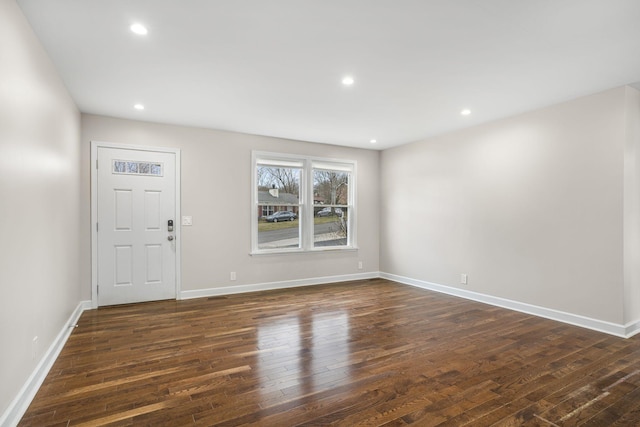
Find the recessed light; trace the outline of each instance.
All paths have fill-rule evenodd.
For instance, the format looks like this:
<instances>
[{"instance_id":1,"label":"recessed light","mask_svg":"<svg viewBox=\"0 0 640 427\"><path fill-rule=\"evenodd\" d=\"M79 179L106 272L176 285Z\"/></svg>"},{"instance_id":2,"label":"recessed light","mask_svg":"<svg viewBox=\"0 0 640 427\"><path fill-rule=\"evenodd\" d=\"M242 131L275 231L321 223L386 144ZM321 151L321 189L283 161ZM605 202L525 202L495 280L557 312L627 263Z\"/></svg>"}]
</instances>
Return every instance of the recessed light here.
<instances>
[{"instance_id":1,"label":"recessed light","mask_svg":"<svg viewBox=\"0 0 640 427\"><path fill-rule=\"evenodd\" d=\"M377 140L376 139L372 139L371 138L370 143L373 144L377 143Z\"/></svg>"},{"instance_id":2,"label":"recessed light","mask_svg":"<svg viewBox=\"0 0 640 427\"><path fill-rule=\"evenodd\" d=\"M148 32L147 28L143 25L139 23L136 23L130 26L130 30L136 34L141 35L146 35Z\"/></svg>"},{"instance_id":3,"label":"recessed light","mask_svg":"<svg viewBox=\"0 0 640 427\"><path fill-rule=\"evenodd\" d=\"M472 112L468 109L464 109L459 113L462 115L467 116L465 115L470 115L471 113Z\"/></svg>"},{"instance_id":4,"label":"recessed light","mask_svg":"<svg viewBox=\"0 0 640 427\"><path fill-rule=\"evenodd\" d=\"M145 108L143 104L138 104L140 103L136 104L135 103L134 108L137 110L144 110Z\"/></svg>"},{"instance_id":5,"label":"recessed light","mask_svg":"<svg viewBox=\"0 0 640 427\"><path fill-rule=\"evenodd\" d=\"M350 86L354 84L354 78L351 76L345 76L342 80L342 84L346 86Z\"/></svg>"}]
</instances>

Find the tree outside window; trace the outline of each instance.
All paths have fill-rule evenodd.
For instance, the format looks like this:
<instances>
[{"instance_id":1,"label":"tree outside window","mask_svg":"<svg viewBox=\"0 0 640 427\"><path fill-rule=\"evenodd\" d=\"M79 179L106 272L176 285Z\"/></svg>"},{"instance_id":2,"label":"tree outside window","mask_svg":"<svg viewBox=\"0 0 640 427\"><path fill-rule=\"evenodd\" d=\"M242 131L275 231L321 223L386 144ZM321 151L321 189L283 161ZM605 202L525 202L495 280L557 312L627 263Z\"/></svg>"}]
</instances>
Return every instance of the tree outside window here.
<instances>
[{"instance_id":1,"label":"tree outside window","mask_svg":"<svg viewBox=\"0 0 640 427\"><path fill-rule=\"evenodd\" d=\"M331 160L290 155L254 152L253 157L254 174L252 196L255 204L252 224L252 253L266 253L355 248L354 217L354 198L355 162Z\"/></svg>"}]
</instances>

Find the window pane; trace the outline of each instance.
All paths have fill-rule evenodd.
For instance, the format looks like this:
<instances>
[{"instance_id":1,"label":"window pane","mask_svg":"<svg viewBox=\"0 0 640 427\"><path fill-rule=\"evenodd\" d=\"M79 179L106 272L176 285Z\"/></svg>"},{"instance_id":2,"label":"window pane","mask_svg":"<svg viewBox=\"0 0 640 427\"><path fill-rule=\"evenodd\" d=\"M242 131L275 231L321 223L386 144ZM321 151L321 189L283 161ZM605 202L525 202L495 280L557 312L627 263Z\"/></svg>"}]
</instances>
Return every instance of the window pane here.
<instances>
[{"instance_id":1,"label":"window pane","mask_svg":"<svg viewBox=\"0 0 640 427\"><path fill-rule=\"evenodd\" d=\"M313 173L314 181L314 204L337 205L347 205L349 192L349 172L336 171L318 170L314 169Z\"/></svg>"},{"instance_id":2,"label":"window pane","mask_svg":"<svg viewBox=\"0 0 640 427\"><path fill-rule=\"evenodd\" d=\"M126 165L126 173L131 174L137 174L138 172L138 162L127 162Z\"/></svg>"},{"instance_id":3,"label":"window pane","mask_svg":"<svg viewBox=\"0 0 640 427\"><path fill-rule=\"evenodd\" d=\"M113 173L125 173L126 171L126 162L117 160L114 160L113 165Z\"/></svg>"},{"instance_id":4,"label":"window pane","mask_svg":"<svg viewBox=\"0 0 640 427\"><path fill-rule=\"evenodd\" d=\"M149 175L150 173L150 163L146 162L139 162L138 167L138 173L140 174Z\"/></svg>"},{"instance_id":5,"label":"window pane","mask_svg":"<svg viewBox=\"0 0 640 427\"><path fill-rule=\"evenodd\" d=\"M300 222L298 217L300 201L300 190L301 168L293 167L286 167L266 166L257 164L258 206L258 249L300 248Z\"/></svg>"},{"instance_id":6,"label":"window pane","mask_svg":"<svg viewBox=\"0 0 640 427\"><path fill-rule=\"evenodd\" d=\"M314 247L329 246L346 246L348 242L348 216L349 190L349 172L337 170L325 170L313 169L314 185Z\"/></svg>"},{"instance_id":7,"label":"window pane","mask_svg":"<svg viewBox=\"0 0 640 427\"><path fill-rule=\"evenodd\" d=\"M300 223L298 218L299 206L287 206L286 209L279 209L271 205L258 205L258 249L300 248Z\"/></svg>"},{"instance_id":8,"label":"window pane","mask_svg":"<svg viewBox=\"0 0 640 427\"><path fill-rule=\"evenodd\" d=\"M348 207L327 207L319 208L317 205L314 210L314 247L331 246L346 246L348 243Z\"/></svg>"},{"instance_id":9,"label":"window pane","mask_svg":"<svg viewBox=\"0 0 640 427\"><path fill-rule=\"evenodd\" d=\"M257 165L258 204L271 204L277 206L298 205L299 203L301 168L279 167L265 166Z\"/></svg>"}]
</instances>

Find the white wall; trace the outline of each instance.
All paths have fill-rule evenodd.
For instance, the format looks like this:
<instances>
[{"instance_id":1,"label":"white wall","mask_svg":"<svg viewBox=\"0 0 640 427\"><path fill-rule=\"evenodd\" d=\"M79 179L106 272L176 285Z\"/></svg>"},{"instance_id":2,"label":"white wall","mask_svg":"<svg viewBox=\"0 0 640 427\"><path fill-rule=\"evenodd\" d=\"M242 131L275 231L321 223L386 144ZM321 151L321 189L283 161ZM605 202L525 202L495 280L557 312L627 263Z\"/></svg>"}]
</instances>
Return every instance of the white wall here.
<instances>
[{"instance_id":1,"label":"white wall","mask_svg":"<svg viewBox=\"0 0 640 427\"><path fill-rule=\"evenodd\" d=\"M423 281L459 288L619 324L626 322L623 307L625 292L623 269L623 191L626 136L627 88L619 88L525 114L385 151L381 157L381 271ZM468 286L460 285L460 273L468 273ZM629 288L629 296L638 290Z\"/></svg>"},{"instance_id":2,"label":"white wall","mask_svg":"<svg viewBox=\"0 0 640 427\"><path fill-rule=\"evenodd\" d=\"M90 239L89 144L93 141L180 148L182 160L182 215L193 216L193 227L182 227L182 291L257 284L378 271L379 243L378 233L379 169L379 152L220 131L126 120L82 114L83 170L82 230L83 280L90 281ZM250 256L251 170L251 150L257 150L357 160L358 251L254 256ZM230 282L230 271L237 271L237 281ZM90 287L85 287L84 298L90 299ZM363 261L364 270L357 270L358 261Z\"/></svg>"},{"instance_id":3,"label":"white wall","mask_svg":"<svg viewBox=\"0 0 640 427\"><path fill-rule=\"evenodd\" d=\"M38 363L44 352L52 343L80 300L80 287L78 270L80 146L79 141L80 115L48 57L43 50L14 0L0 0L0 239L0 283L2 294L0 301L0 414L4 413ZM32 339L38 335L37 356L32 357Z\"/></svg>"}]
</instances>

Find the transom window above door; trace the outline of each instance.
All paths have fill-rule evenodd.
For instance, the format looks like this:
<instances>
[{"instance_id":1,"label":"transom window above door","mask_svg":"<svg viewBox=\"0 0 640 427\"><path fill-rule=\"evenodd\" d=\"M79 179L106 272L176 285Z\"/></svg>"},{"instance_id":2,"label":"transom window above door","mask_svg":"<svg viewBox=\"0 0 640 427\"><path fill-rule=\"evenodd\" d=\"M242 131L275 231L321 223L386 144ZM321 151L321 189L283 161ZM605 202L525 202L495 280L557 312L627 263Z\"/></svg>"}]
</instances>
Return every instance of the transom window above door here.
<instances>
[{"instance_id":1,"label":"transom window above door","mask_svg":"<svg viewBox=\"0 0 640 427\"><path fill-rule=\"evenodd\" d=\"M163 176L163 164L159 163L142 161L120 160L113 160L113 167L112 172L115 174L139 175L154 176Z\"/></svg>"}]
</instances>

